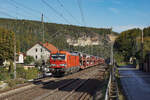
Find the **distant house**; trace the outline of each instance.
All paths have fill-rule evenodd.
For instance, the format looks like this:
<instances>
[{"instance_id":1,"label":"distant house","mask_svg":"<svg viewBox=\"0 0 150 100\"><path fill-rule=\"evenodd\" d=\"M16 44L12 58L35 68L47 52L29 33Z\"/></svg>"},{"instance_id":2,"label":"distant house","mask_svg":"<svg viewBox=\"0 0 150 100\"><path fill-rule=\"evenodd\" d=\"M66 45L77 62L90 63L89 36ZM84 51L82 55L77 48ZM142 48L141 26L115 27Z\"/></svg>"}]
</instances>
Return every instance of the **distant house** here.
<instances>
[{"instance_id":1,"label":"distant house","mask_svg":"<svg viewBox=\"0 0 150 100\"><path fill-rule=\"evenodd\" d=\"M24 54L19 52L17 58L16 63L23 64L24 62Z\"/></svg>"},{"instance_id":2,"label":"distant house","mask_svg":"<svg viewBox=\"0 0 150 100\"><path fill-rule=\"evenodd\" d=\"M48 60L51 53L57 53L58 51L58 49L54 46L51 44L47 42L48 43L41 44L43 43L37 43L28 50L27 49L26 55L28 56L30 56L35 57L33 58L37 61L41 59L45 61L47 61Z\"/></svg>"}]
</instances>

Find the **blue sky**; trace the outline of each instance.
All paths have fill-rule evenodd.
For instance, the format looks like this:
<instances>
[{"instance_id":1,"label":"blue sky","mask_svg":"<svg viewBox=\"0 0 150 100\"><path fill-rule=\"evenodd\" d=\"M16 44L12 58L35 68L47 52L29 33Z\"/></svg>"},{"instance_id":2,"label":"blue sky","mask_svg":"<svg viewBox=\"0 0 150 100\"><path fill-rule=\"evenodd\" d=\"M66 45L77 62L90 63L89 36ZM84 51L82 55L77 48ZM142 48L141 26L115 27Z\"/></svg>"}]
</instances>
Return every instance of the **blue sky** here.
<instances>
[{"instance_id":1,"label":"blue sky","mask_svg":"<svg viewBox=\"0 0 150 100\"><path fill-rule=\"evenodd\" d=\"M149 3L150 5L150 0L59 0L63 5L63 8L58 2L58 0L43 0L49 4L47 5L49 5L55 9L55 11L50 8L41 0L0 0L0 17L3 18L15 18L22 19L37 20L41 20L41 13L45 14L44 15L44 20L45 22L49 22L65 24L71 24L75 25L92 27L103 28L108 28L112 27L114 31L120 32L129 29L137 27L141 28L145 27L150 26L150 17L149 19L150 13L150 8ZM81 17L81 14L78 3L77 1L80 1L81 7L84 16L85 17ZM64 8L66 9L70 12L73 17L73 18L68 14ZM84 18L85 22L85 24L82 19L83 18Z\"/></svg>"}]
</instances>

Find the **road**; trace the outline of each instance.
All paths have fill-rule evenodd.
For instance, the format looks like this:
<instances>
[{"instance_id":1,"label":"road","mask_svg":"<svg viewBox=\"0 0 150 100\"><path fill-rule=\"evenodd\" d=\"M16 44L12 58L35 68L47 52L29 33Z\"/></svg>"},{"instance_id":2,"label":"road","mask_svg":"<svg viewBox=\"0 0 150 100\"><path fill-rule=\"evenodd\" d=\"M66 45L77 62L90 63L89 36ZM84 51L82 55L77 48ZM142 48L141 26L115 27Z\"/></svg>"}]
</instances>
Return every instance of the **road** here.
<instances>
[{"instance_id":1,"label":"road","mask_svg":"<svg viewBox=\"0 0 150 100\"><path fill-rule=\"evenodd\" d=\"M150 73L143 72L136 69L132 67L131 69L129 66L125 66L127 67L119 68L119 72L121 77L121 83L125 92L125 96L126 95L128 100L150 100Z\"/></svg>"}]
</instances>

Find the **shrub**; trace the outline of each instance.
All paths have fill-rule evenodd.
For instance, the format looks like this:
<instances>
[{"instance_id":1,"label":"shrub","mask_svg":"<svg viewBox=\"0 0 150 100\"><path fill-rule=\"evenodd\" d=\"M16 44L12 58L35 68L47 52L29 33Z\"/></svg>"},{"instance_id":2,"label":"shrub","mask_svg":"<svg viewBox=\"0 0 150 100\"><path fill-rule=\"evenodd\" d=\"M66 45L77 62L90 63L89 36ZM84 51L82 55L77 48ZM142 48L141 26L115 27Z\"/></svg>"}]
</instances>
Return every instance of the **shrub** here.
<instances>
[{"instance_id":1,"label":"shrub","mask_svg":"<svg viewBox=\"0 0 150 100\"><path fill-rule=\"evenodd\" d=\"M7 73L9 72L2 72L4 73L0 73L0 81L7 80L11 79L10 74Z\"/></svg>"},{"instance_id":2,"label":"shrub","mask_svg":"<svg viewBox=\"0 0 150 100\"><path fill-rule=\"evenodd\" d=\"M16 80L11 79L9 80L4 81L9 84L8 85L9 87L13 87L17 85L17 84L21 84L25 83L25 80L23 79L14 79Z\"/></svg>"},{"instance_id":3,"label":"shrub","mask_svg":"<svg viewBox=\"0 0 150 100\"><path fill-rule=\"evenodd\" d=\"M37 68L31 68L27 70L26 71L26 75L25 79L32 79L37 78L39 72Z\"/></svg>"},{"instance_id":4,"label":"shrub","mask_svg":"<svg viewBox=\"0 0 150 100\"><path fill-rule=\"evenodd\" d=\"M19 65L21 66L17 66L16 73L17 71L17 78L24 78L25 80L26 73L25 68L24 70L23 66Z\"/></svg>"},{"instance_id":5,"label":"shrub","mask_svg":"<svg viewBox=\"0 0 150 100\"><path fill-rule=\"evenodd\" d=\"M9 88L10 87L14 87L16 85L16 81L14 80L8 80L4 82L8 83Z\"/></svg>"},{"instance_id":6,"label":"shrub","mask_svg":"<svg viewBox=\"0 0 150 100\"><path fill-rule=\"evenodd\" d=\"M26 59L24 61L25 64L32 64L30 63L34 62L34 58L31 56L26 56Z\"/></svg>"}]
</instances>

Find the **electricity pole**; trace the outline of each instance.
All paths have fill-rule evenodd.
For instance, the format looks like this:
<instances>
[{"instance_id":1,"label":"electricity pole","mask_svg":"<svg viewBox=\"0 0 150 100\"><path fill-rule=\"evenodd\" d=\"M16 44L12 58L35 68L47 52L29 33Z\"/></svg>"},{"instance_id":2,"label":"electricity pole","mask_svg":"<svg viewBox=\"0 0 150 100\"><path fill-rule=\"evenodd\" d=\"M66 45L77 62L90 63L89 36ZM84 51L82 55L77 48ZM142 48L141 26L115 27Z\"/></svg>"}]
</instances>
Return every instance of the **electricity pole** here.
<instances>
[{"instance_id":1,"label":"electricity pole","mask_svg":"<svg viewBox=\"0 0 150 100\"><path fill-rule=\"evenodd\" d=\"M14 34L14 79L16 79L16 38ZM15 33L14 33L15 34Z\"/></svg>"},{"instance_id":2,"label":"electricity pole","mask_svg":"<svg viewBox=\"0 0 150 100\"><path fill-rule=\"evenodd\" d=\"M42 35L42 39L43 45L45 41L44 36L44 23L43 12L42 15L41 19L42 25L42 33L43 37Z\"/></svg>"},{"instance_id":3,"label":"electricity pole","mask_svg":"<svg viewBox=\"0 0 150 100\"><path fill-rule=\"evenodd\" d=\"M143 57L144 49L143 51L144 47L144 43L143 34L144 36L143 30L145 29L142 29L142 33L141 42L141 58L142 68L143 70L143 64L144 66L143 61Z\"/></svg>"},{"instance_id":4,"label":"electricity pole","mask_svg":"<svg viewBox=\"0 0 150 100\"><path fill-rule=\"evenodd\" d=\"M113 49L114 41L111 41L111 48L110 61L110 62L112 66L114 62L113 61ZM112 33L112 27L111 29L111 35Z\"/></svg>"},{"instance_id":5,"label":"electricity pole","mask_svg":"<svg viewBox=\"0 0 150 100\"><path fill-rule=\"evenodd\" d=\"M18 15L17 11L18 7L16 7L16 30L14 34L14 79L16 79L16 39L17 27L17 18L18 20L17 15Z\"/></svg>"}]
</instances>

